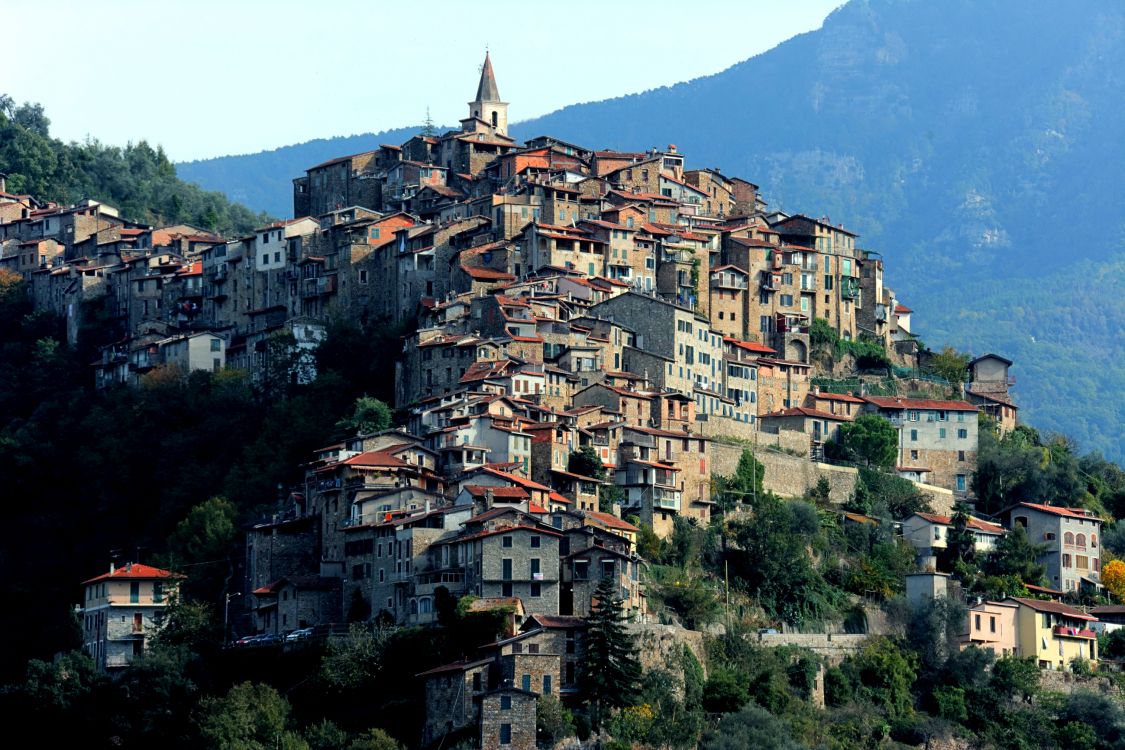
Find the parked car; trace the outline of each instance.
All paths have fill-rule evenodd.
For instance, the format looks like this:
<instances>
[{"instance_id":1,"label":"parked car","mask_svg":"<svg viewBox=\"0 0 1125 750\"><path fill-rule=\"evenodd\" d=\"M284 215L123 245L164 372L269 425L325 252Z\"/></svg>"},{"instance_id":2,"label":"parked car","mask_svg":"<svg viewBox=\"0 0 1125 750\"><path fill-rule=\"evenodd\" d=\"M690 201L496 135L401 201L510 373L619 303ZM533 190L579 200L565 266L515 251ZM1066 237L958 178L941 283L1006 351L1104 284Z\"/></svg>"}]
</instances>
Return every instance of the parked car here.
<instances>
[{"instance_id":1,"label":"parked car","mask_svg":"<svg viewBox=\"0 0 1125 750\"><path fill-rule=\"evenodd\" d=\"M284 642L284 636L276 633L271 633L258 636L258 637L253 645L260 646L280 644Z\"/></svg>"},{"instance_id":2,"label":"parked car","mask_svg":"<svg viewBox=\"0 0 1125 750\"><path fill-rule=\"evenodd\" d=\"M292 631L286 636L285 641L290 643L305 640L311 637L313 633L313 628L309 627Z\"/></svg>"},{"instance_id":3,"label":"parked car","mask_svg":"<svg viewBox=\"0 0 1125 750\"><path fill-rule=\"evenodd\" d=\"M759 628L757 632L761 635L773 635L780 634L778 630L774 628Z\"/></svg>"},{"instance_id":4,"label":"parked car","mask_svg":"<svg viewBox=\"0 0 1125 750\"><path fill-rule=\"evenodd\" d=\"M241 637L234 642L234 646L246 646L251 645L258 636L256 635L248 635Z\"/></svg>"}]
</instances>

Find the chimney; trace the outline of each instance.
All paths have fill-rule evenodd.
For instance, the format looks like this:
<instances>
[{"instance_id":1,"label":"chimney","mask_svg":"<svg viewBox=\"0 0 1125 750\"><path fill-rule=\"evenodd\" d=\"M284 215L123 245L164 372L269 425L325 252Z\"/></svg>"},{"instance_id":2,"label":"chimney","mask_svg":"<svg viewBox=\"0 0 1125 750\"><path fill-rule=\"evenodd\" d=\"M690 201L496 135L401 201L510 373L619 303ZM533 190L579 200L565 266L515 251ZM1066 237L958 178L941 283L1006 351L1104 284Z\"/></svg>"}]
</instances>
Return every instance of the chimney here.
<instances>
[{"instance_id":1,"label":"chimney","mask_svg":"<svg viewBox=\"0 0 1125 750\"><path fill-rule=\"evenodd\" d=\"M494 493L492 489L485 489L485 510L488 510L492 508L494 504Z\"/></svg>"},{"instance_id":2,"label":"chimney","mask_svg":"<svg viewBox=\"0 0 1125 750\"><path fill-rule=\"evenodd\" d=\"M109 567L109 573L112 574L115 572L115 566L114 562L111 561Z\"/></svg>"},{"instance_id":3,"label":"chimney","mask_svg":"<svg viewBox=\"0 0 1125 750\"><path fill-rule=\"evenodd\" d=\"M7 174L0 172L0 192L6 192L6 182Z\"/></svg>"}]
</instances>

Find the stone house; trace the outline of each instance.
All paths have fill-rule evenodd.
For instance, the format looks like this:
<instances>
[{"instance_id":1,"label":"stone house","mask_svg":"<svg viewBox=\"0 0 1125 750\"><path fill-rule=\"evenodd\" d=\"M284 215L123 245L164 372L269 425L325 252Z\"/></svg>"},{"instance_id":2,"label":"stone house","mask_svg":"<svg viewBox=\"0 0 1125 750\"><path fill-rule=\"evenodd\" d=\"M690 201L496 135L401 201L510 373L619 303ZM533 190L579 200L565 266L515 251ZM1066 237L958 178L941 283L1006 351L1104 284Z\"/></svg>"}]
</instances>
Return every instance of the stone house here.
<instances>
[{"instance_id":1,"label":"stone house","mask_svg":"<svg viewBox=\"0 0 1125 750\"><path fill-rule=\"evenodd\" d=\"M296 629L310 627L314 625L340 622L344 620L343 602L341 597L342 583L341 578L311 575L285 577L251 592L251 605L257 633L286 634Z\"/></svg>"},{"instance_id":2,"label":"stone house","mask_svg":"<svg viewBox=\"0 0 1125 750\"><path fill-rule=\"evenodd\" d=\"M797 406L762 415L759 420L759 429L763 432L775 434L782 430L798 432L808 435L810 439L812 458L817 460L823 457L825 444L829 442L839 442L841 425L853 420L847 417L830 413L807 407Z\"/></svg>"},{"instance_id":3,"label":"stone house","mask_svg":"<svg viewBox=\"0 0 1125 750\"><path fill-rule=\"evenodd\" d=\"M177 599L180 581L184 576L165 570L137 563L128 563L120 567L110 566L109 572L83 582L83 599L76 611L82 626L82 646L100 672L126 667L146 651L151 637L160 630L163 612Z\"/></svg>"},{"instance_id":4,"label":"stone house","mask_svg":"<svg viewBox=\"0 0 1125 750\"><path fill-rule=\"evenodd\" d=\"M897 465L924 468L930 471L933 484L949 489L962 496L967 495L971 478L976 469L977 457L977 428L976 407L964 401L957 401L865 396L866 405L865 410L875 412L888 419L898 432L898 450Z\"/></svg>"},{"instance_id":5,"label":"stone house","mask_svg":"<svg viewBox=\"0 0 1125 750\"><path fill-rule=\"evenodd\" d=\"M1018 408L1012 400L1009 389L1015 382L1015 378L1009 375L1009 369L1013 363L1009 360L994 354L987 354L976 358L968 363L969 381L965 387L965 399L977 405L981 411L996 420L1001 435L1015 428L1018 423Z\"/></svg>"},{"instance_id":6,"label":"stone house","mask_svg":"<svg viewBox=\"0 0 1125 750\"><path fill-rule=\"evenodd\" d=\"M1031 543L1047 547L1037 561L1046 566L1051 587L1066 592L1073 592L1086 587L1100 588L1101 552L1099 543L1102 521L1094 512L1083 508L1070 508L1031 503L1019 503L1003 510L999 514L1009 528L1024 527Z\"/></svg>"}]
</instances>

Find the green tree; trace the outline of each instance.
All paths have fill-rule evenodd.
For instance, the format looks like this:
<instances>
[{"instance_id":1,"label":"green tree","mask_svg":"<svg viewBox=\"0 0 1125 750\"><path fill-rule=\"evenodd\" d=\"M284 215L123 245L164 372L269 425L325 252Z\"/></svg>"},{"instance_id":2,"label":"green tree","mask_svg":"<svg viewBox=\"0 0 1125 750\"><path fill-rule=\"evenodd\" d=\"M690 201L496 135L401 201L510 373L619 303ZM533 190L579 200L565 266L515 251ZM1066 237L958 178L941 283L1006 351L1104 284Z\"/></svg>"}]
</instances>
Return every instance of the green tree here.
<instances>
[{"instance_id":1,"label":"green tree","mask_svg":"<svg viewBox=\"0 0 1125 750\"><path fill-rule=\"evenodd\" d=\"M894 466L897 458L898 433L888 420L878 414L865 413L858 416L853 422L845 424L841 427L839 445L843 456L848 460L871 467L889 468Z\"/></svg>"},{"instance_id":2,"label":"green tree","mask_svg":"<svg viewBox=\"0 0 1125 750\"><path fill-rule=\"evenodd\" d=\"M392 421L392 410L385 402L373 397L365 395L356 400L351 415L339 421L336 426L349 436L370 434L380 432L390 428Z\"/></svg>"},{"instance_id":3,"label":"green tree","mask_svg":"<svg viewBox=\"0 0 1125 750\"><path fill-rule=\"evenodd\" d=\"M962 384L966 381L968 372L967 368L970 357L957 351L951 347L946 346L940 353L933 356L930 362L930 368L934 373L949 382L950 388L950 396L955 397L960 396Z\"/></svg>"},{"instance_id":4,"label":"green tree","mask_svg":"<svg viewBox=\"0 0 1125 750\"><path fill-rule=\"evenodd\" d=\"M626 617L623 611L623 602L610 578L602 578L594 592L595 600L586 619L587 627L584 639L585 658L582 663L582 687L591 706L595 726L599 726L606 709L631 705L638 688L641 670L633 639L624 626Z\"/></svg>"},{"instance_id":5,"label":"green tree","mask_svg":"<svg viewBox=\"0 0 1125 750\"><path fill-rule=\"evenodd\" d=\"M1046 551L1045 546L1033 544L1029 538L1025 527L1017 525L997 541L992 551L986 556L981 571L990 576L1006 577L1011 576L1026 584L1041 585L1046 573L1046 567L1037 561Z\"/></svg>"},{"instance_id":6,"label":"green tree","mask_svg":"<svg viewBox=\"0 0 1125 750\"><path fill-rule=\"evenodd\" d=\"M568 471L601 480L606 477L606 470L596 450L590 446L582 446L579 450L571 453L568 460Z\"/></svg>"},{"instance_id":7,"label":"green tree","mask_svg":"<svg viewBox=\"0 0 1125 750\"><path fill-rule=\"evenodd\" d=\"M382 729L378 728L371 728L357 738L352 740L347 746L347 750L403 750L403 746L395 739Z\"/></svg>"},{"instance_id":8,"label":"green tree","mask_svg":"<svg viewBox=\"0 0 1125 750\"><path fill-rule=\"evenodd\" d=\"M308 746L299 737L288 731L290 704L275 689L267 685L245 682L232 686L225 696L206 697L201 700L197 714L197 721L201 737L208 747L218 750L267 750L278 747L295 749Z\"/></svg>"},{"instance_id":9,"label":"green tree","mask_svg":"<svg viewBox=\"0 0 1125 750\"><path fill-rule=\"evenodd\" d=\"M715 495L722 510L729 511L739 507L744 504L753 504L757 498L762 497L765 493L763 486L765 470L764 464L758 461L750 450L743 450L733 476L716 478Z\"/></svg>"},{"instance_id":10,"label":"green tree","mask_svg":"<svg viewBox=\"0 0 1125 750\"><path fill-rule=\"evenodd\" d=\"M543 695L538 698L537 705L537 738L540 745L546 747L552 747L561 740L575 734L574 719L570 710L566 708L556 696L550 695Z\"/></svg>"},{"instance_id":11,"label":"green tree","mask_svg":"<svg viewBox=\"0 0 1125 750\"><path fill-rule=\"evenodd\" d=\"M788 728L783 721L757 705L749 704L737 712L724 716L713 729L706 734L700 746L702 750L745 750L749 748L756 750L801 750L801 745L792 739Z\"/></svg>"},{"instance_id":12,"label":"green tree","mask_svg":"<svg viewBox=\"0 0 1125 750\"><path fill-rule=\"evenodd\" d=\"M218 600L232 572L231 556L237 532L237 509L229 500L220 496L215 496L193 507L184 519L180 521L168 539L168 552L162 559L174 570L182 567L192 571L182 590L185 595L203 600Z\"/></svg>"}]
</instances>

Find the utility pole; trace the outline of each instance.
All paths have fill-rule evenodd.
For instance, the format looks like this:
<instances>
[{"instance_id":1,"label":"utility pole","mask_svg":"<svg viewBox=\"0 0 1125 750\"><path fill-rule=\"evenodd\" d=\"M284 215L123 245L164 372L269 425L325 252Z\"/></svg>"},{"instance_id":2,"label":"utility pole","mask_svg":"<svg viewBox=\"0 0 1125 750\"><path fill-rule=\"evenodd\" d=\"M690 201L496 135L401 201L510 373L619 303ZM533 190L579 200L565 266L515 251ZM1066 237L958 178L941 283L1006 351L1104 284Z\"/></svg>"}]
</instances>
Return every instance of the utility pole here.
<instances>
[{"instance_id":1,"label":"utility pole","mask_svg":"<svg viewBox=\"0 0 1125 750\"><path fill-rule=\"evenodd\" d=\"M229 634L229 604L231 599L243 595L240 591L235 593L225 593L224 618L224 645L230 640Z\"/></svg>"}]
</instances>

